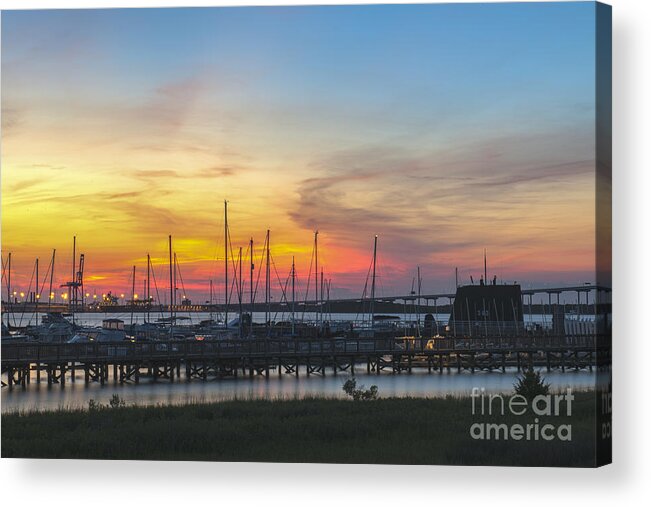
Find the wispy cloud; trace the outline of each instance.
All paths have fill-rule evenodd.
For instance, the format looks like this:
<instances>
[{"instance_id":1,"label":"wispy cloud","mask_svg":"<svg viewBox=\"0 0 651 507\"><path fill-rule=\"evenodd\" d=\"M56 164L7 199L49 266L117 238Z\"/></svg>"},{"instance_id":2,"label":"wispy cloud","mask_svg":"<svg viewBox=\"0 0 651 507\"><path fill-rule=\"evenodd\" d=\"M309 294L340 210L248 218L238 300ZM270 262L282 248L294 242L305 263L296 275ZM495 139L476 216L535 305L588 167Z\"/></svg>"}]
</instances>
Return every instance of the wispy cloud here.
<instances>
[{"instance_id":1,"label":"wispy cloud","mask_svg":"<svg viewBox=\"0 0 651 507\"><path fill-rule=\"evenodd\" d=\"M7 138L13 136L20 127L24 120L24 116L23 109L13 105L10 105L7 100L2 100L2 120L1 124L2 128L2 134L3 138Z\"/></svg>"},{"instance_id":2,"label":"wispy cloud","mask_svg":"<svg viewBox=\"0 0 651 507\"><path fill-rule=\"evenodd\" d=\"M300 227L327 230L337 244L357 249L368 248L373 234L379 234L385 262L397 270L418 263L427 265L431 270L469 261L468 252L479 252L487 245L504 257L516 253L513 260L516 269L516 259L528 255L542 241L570 239L578 234L589 236L593 215L583 215L570 222L563 222L577 192L589 199L589 190L586 185L594 175L594 161L587 159L567 160L568 154L560 153L547 157L526 158L503 149L503 145L524 139L494 140L495 148L487 151L484 142L460 151L453 149L410 156L403 148L369 147L344 152L314 162L312 168L319 176L303 179L298 187L298 203L289 215ZM526 139L529 146L546 140Z\"/></svg>"},{"instance_id":3,"label":"wispy cloud","mask_svg":"<svg viewBox=\"0 0 651 507\"><path fill-rule=\"evenodd\" d=\"M226 166L215 166L207 168L201 169L193 175L200 178L218 178L229 177L234 176L242 171L242 167Z\"/></svg>"}]
</instances>

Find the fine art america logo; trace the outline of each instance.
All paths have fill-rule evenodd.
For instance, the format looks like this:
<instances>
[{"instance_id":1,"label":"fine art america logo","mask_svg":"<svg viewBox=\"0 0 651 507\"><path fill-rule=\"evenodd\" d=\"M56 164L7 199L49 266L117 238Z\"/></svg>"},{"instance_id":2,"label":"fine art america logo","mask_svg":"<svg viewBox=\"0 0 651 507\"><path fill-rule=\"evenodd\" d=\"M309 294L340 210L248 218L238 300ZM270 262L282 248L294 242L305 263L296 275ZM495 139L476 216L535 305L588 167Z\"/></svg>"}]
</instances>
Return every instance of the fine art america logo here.
<instances>
[{"instance_id":1,"label":"fine art america logo","mask_svg":"<svg viewBox=\"0 0 651 507\"><path fill-rule=\"evenodd\" d=\"M515 440L536 441L540 440L549 441L555 440L572 441L572 425L567 423L567 418L572 417L572 403L575 399L570 387L562 394L548 394L536 396L530 400L519 394L508 396L497 394L486 394L484 388L473 387L471 394L472 410L473 419L482 418L489 418L493 421L497 418L506 418L507 422L490 422L486 421L476 422L471 425L469 431L472 438L476 440ZM555 424L547 421L559 422ZM544 422L540 421L545 418Z\"/></svg>"}]
</instances>

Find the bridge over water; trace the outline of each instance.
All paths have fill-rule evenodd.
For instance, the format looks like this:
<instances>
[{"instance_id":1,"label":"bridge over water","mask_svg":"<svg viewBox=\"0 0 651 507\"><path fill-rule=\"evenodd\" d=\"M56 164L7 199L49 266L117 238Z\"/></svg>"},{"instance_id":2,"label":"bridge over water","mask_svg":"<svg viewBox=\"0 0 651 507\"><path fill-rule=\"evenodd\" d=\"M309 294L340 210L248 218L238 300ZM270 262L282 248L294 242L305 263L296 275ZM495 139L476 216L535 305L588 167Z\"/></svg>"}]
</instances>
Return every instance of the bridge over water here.
<instances>
[{"instance_id":1,"label":"bridge over water","mask_svg":"<svg viewBox=\"0 0 651 507\"><path fill-rule=\"evenodd\" d=\"M534 305L534 296L541 296L538 305L542 304L545 313L549 313L553 304L561 305L561 295L565 295L565 304L576 305L577 309L587 311L592 306L594 316L597 312L596 305L609 303L611 288L593 284L558 287L521 288L523 306L530 314ZM443 307L451 305L455 298L455 293L427 293L386 296L378 295L374 301L378 311L386 311L382 304L404 305L409 304L420 307L420 311L436 310L439 300L443 302ZM144 301L134 304L98 306L99 311L114 312L141 311L164 312L207 312L211 311L224 312L224 304L206 304L176 305L172 310L168 304L153 304L148 306ZM328 304L333 313L350 313L359 312L362 304L370 302L369 298L330 298L326 300L304 299L295 301L297 312L314 311ZM42 303L38 305L28 302L17 302L3 305L3 312L32 312L37 308L43 311L50 309L57 312L90 310L92 304L71 309L70 305ZM242 310L248 312L287 312L291 301L273 301L269 302L256 302L251 305L243 301ZM231 301L230 308L233 313L239 306L236 301ZM592 303L589 302L592 293Z\"/></svg>"}]
</instances>

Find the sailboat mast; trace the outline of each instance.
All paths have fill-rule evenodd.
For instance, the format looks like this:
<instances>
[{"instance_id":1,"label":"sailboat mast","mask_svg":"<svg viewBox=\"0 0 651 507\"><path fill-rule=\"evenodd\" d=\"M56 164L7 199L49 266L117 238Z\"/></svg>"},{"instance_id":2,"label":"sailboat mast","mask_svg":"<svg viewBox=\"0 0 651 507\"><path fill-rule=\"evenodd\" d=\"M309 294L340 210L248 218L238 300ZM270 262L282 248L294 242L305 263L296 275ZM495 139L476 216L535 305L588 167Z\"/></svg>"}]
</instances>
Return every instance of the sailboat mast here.
<instances>
[{"instance_id":1,"label":"sailboat mast","mask_svg":"<svg viewBox=\"0 0 651 507\"><path fill-rule=\"evenodd\" d=\"M135 271L136 269L135 264L132 269L132 282L131 303L131 313L130 317L131 331L133 334L133 319L134 315L135 299Z\"/></svg>"},{"instance_id":2,"label":"sailboat mast","mask_svg":"<svg viewBox=\"0 0 651 507\"><path fill-rule=\"evenodd\" d=\"M330 296L331 284L332 280L330 277L327 282L327 291L326 295L327 301L327 315L329 320L332 320L331 309L330 300Z\"/></svg>"},{"instance_id":3,"label":"sailboat mast","mask_svg":"<svg viewBox=\"0 0 651 507\"><path fill-rule=\"evenodd\" d=\"M54 272L55 260L56 249L53 249L51 264L50 276L49 283L48 304L48 312L50 309L53 296L52 288L53 284L53 276Z\"/></svg>"},{"instance_id":4,"label":"sailboat mast","mask_svg":"<svg viewBox=\"0 0 651 507\"><path fill-rule=\"evenodd\" d=\"M83 313L85 306L85 292L84 285L83 270L84 254L82 253L79 260L79 267L77 273L77 277L79 284L77 288L81 295L81 310ZM79 293L78 298L79 300Z\"/></svg>"},{"instance_id":5,"label":"sailboat mast","mask_svg":"<svg viewBox=\"0 0 651 507\"><path fill-rule=\"evenodd\" d=\"M372 277L371 296L370 310L371 316L371 327L373 326L374 320L374 309L375 297L376 275L377 248L378 237L376 234L374 238L373 261Z\"/></svg>"},{"instance_id":6,"label":"sailboat mast","mask_svg":"<svg viewBox=\"0 0 651 507\"><path fill-rule=\"evenodd\" d=\"M318 267L318 230L316 230L314 234L314 241L315 263L315 269L314 273L315 277L315 316L318 323L318 315L319 293L318 288L319 284Z\"/></svg>"},{"instance_id":7,"label":"sailboat mast","mask_svg":"<svg viewBox=\"0 0 651 507\"><path fill-rule=\"evenodd\" d=\"M295 255L292 258L292 337L295 333L295 280L296 276L295 271Z\"/></svg>"},{"instance_id":8,"label":"sailboat mast","mask_svg":"<svg viewBox=\"0 0 651 507\"><path fill-rule=\"evenodd\" d=\"M169 272L170 294L170 303L169 301L170 309L170 337L174 336L173 335L174 308L173 303L174 295L173 272L172 246L172 237L173 236L169 235Z\"/></svg>"},{"instance_id":9,"label":"sailboat mast","mask_svg":"<svg viewBox=\"0 0 651 507\"><path fill-rule=\"evenodd\" d=\"M8 254L8 261L7 282L7 299L8 303L12 303L11 284L11 260L12 254L10 251Z\"/></svg>"},{"instance_id":10,"label":"sailboat mast","mask_svg":"<svg viewBox=\"0 0 651 507\"><path fill-rule=\"evenodd\" d=\"M35 309L36 317L38 320L38 304L40 296L39 291L39 260L40 259L36 258L35 265L35 275L36 279L34 295L35 303Z\"/></svg>"},{"instance_id":11,"label":"sailboat mast","mask_svg":"<svg viewBox=\"0 0 651 507\"><path fill-rule=\"evenodd\" d=\"M486 249L484 249L484 284L487 285L488 285L487 272L487 264L486 253Z\"/></svg>"},{"instance_id":12,"label":"sailboat mast","mask_svg":"<svg viewBox=\"0 0 651 507\"><path fill-rule=\"evenodd\" d=\"M7 278L7 300L10 305L11 303L12 313L13 311L13 305L11 289L11 259L12 255L10 251L8 254ZM10 317L8 312L7 315L7 325L9 328Z\"/></svg>"},{"instance_id":13,"label":"sailboat mast","mask_svg":"<svg viewBox=\"0 0 651 507\"><path fill-rule=\"evenodd\" d=\"M150 270L151 262L150 255L148 252L147 257L147 271L146 288L147 310L147 321L151 320L150 319L151 300L150 289Z\"/></svg>"},{"instance_id":14,"label":"sailboat mast","mask_svg":"<svg viewBox=\"0 0 651 507\"><path fill-rule=\"evenodd\" d=\"M8 261L7 282L7 302L9 303L13 302L11 300L11 257L12 255L10 251L8 254Z\"/></svg>"},{"instance_id":15,"label":"sailboat mast","mask_svg":"<svg viewBox=\"0 0 651 507\"><path fill-rule=\"evenodd\" d=\"M213 282L211 278L209 281L209 303L210 317L210 321L212 321L213 317L212 305L213 301Z\"/></svg>"},{"instance_id":16,"label":"sailboat mast","mask_svg":"<svg viewBox=\"0 0 651 507\"><path fill-rule=\"evenodd\" d=\"M239 325L238 323L239 331L239 337L242 338L242 331L243 297L243 292L242 269L242 247L239 247L238 266L239 271L238 282L238 292L239 314Z\"/></svg>"},{"instance_id":17,"label":"sailboat mast","mask_svg":"<svg viewBox=\"0 0 651 507\"><path fill-rule=\"evenodd\" d=\"M225 253L224 257L225 281L224 287L225 293L225 312L224 323L226 328L228 325L228 313L229 297L228 274L228 263L229 259L228 248L229 244L228 239L228 204L227 200L224 200L224 248Z\"/></svg>"},{"instance_id":18,"label":"sailboat mast","mask_svg":"<svg viewBox=\"0 0 651 507\"><path fill-rule=\"evenodd\" d=\"M420 335L420 318L421 296L421 281L420 266L418 266L417 269L418 284L417 285L418 294L417 305L417 333L419 337Z\"/></svg>"},{"instance_id":19,"label":"sailboat mast","mask_svg":"<svg viewBox=\"0 0 651 507\"><path fill-rule=\"evenodd\" d=\"M270 300L271 298L270 289L270 231L268 228L266 235L266 268L265 295L266 311L265 316L265 320L268 326L270 325Z\"/></svg>"},{"instance_id":20,"label":"sailboat mast","mask_svg":"<svg viewBox=\"0 0 651 507\"><path fill-rule=\"evenodd\" d=\"M10 305L13 310L13 305L11 289L11 257L12 255L10 251L8 254L7 281L7 301ZM9 328L10 317L8 312L7 315L7 325Z\"/></svg>"},{"instance_id":21,"label":"sailboat mast","mask_svg":"<svg viewBox=\"0 0 651 507\"><path fill-rule=\"evenodd\" d=\"M253 303L253 282L255 265L254 264L254 244L253 237L251 237L249 246L250 256L250 288L249 292L250 314L250 335L253 336L253 310L254 312Z\"/></svg>"},{"instance_id":22,"label":"sailboat mast","mask_svg":"<svg viewBox=\"0 0 651 507\"><path fill-rule=\"evenodd\" d=\"M323 268L321 268L320 279L320 293L319 299L321 304L319 306L319 322L322 323L323 321L323 312L324 290L324 273Z\"/></svg>"},{"instance_id":23,"label":"sailboat mast","mask_svg":"<svg viewBox=\"0 0 651 507\"><path fill-rule=\"evenodd\" d=\"M74 284L75 280L75 269L76 247L76 236L73 236L73 240L72 263L72 273L71 282L69 290L69 307L72 307L73 315L73 323L74 321L74 309L73 305L75 304L76 294L76 288Z\"/></svg>"},{"instance_id":24,"label":"sailboat mast","mask_svg":"<svg viewBox=\"0 0 651 507\"><path fill-rule=\"evenodd\" d=\"M175 251L173 255L174 257L174 270L173 275L174 275L173 279L174 289L173 295L174 305L176 308L177 304L177 297L178 285L177 287L178 265L177 254Z\"/></svg>"}]
</instances>

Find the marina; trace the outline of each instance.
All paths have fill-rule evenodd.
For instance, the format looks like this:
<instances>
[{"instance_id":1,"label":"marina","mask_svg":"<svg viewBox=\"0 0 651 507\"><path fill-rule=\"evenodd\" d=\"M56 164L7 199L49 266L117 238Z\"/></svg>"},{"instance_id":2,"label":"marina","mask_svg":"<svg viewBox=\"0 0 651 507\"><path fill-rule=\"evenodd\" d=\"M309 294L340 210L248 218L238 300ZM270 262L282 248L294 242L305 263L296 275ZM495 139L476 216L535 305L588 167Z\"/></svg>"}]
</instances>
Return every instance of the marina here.
<instances>
[{"instance_id":1,"label":"marina","mask_svg":"<svg viewBox=\"0 0 651 507\"><path fill-rule=\"evenodd\" d=\"M228 220L228 202L224 203L224 251L222 301L218 302L210 279L210 299L203 304L193 304L187 294L171 234L168 238L167 289L155 280L155 267L148 253L141 297L136 292L137 266L131 266L131 296L104 294L98 301L84 290L85 255L77 252L77 238L73 237L71 278L62 285L64 304L55 302L53 285L56 250L45 275L40 277L38 258L34 266L28 296L19 302L11 286L11 253L3 262L3 280L7 286L2 318L2 397L12 401L9 406L22 406L16 398L23 395L25 408L41 386L53 387L94 390L92 386L130 388L136 392L162 385L196 384L232 386L209 391L214 398L235 396L260 383L291 378L295 389L305 384L320 385L311 379L358 375L381 379L389 378L446 379L441 381L426 380L422 388L403 391L408 396L437 396L463 392L466 377L490 373L507 380L494 381L497 391L526 369L539 369L556 376L570 373L594 380L595 371L610 364L610 289L594 284L534 288L489 281L486 251L479 283L461 284L455 269L455 293L424 293L419 266L408 295L387 296L378 294L378 235L374 236L371 260L360 298L330 298L331 281L319 264L319 231L314 231L310 267L302 288L297 291L297 271L294 257L285 280L280 277L272 255L270 230L266 234L259 259L255 259L252 237L246 250L232 248ZM285 387L280 390L261 388L262 396L286 396ZM340 395L326 380L327 391L304 391L322 395ZM47 284L46 302L40 302Z\"/></svg>"},{"instance_id":2,"label":"marina","mask_svg":"<svg viewBox=\"0 0 651 507\"><path fill-rule=\"evenodd\" d=\"M168 236L168 265L155 264L147 252L145 277L138 295L136 266L131 266L131 294L104 292L99 298L85 289L85 254L77 252L77 237L73 238L71 276L58 303L54 278L56 249L43 276L36 258L27 293L12 288L12 254L2 259L3 283L1 359L2 413L10 417L26 412L83 410L101 406L166 407L243 400L280 400L347 399L342 387L347 380L355 379L361 387L371 386L381 398L438 399L453 403L480 389L489 394L512 394L516 385L531 372L542 375L551 394L568 389L589 397L595 389L608 389L611 355L611 288L595 283L526 287L489 278L486 250L482 274L468 283L460 282L455 268L455 292L423 292L420 265L407 293L393 295L378 291L378 236L374 235L371 262L359 297L331 297L332 280L319 265L319 231L314 232L310 266L299 288L295 258L283 280L273 259L269 229L256 260L252 237L246 250L231 246L227 202L224 206L224 267L221 300L215 293L214 280L209 280L209 300L193 304L185 285L177 252ZM169 277L167 285L157 282L155 272L164 266Z\"/></svg>"},{"instance_id":3,"label":"marina","mask_svg":"<svg viewBox=\"0 0 651 507\"><path fill-rule=\"evenodd\" d=\"M139 340L265 338L369 337L379 332L385 336L455 336L545 334L577 334L577 328L566 330L565 320L579 322L580 334L594 334L610 327L610 288L590 282L579 285L527 288L517 283L499 283L495 274L490 281L486 249L483 255L483 271L477 284L471 274L469 284L461 283L455 267L455 293L428 293L424 291L420 265L416 267L409 294L379 294L378 235L373 236L371 257L363 287L357 298L331 297L332 280L319 263L319 230L314 231L309 267L300 284L294 255L286 277L282 277L273 256L271 230L267 229L263 245L256 251L253 237L248 242L247 250L232 247L228 202L224 201L222 300L218 301L212 277L209 281L209 299L203 303L193 303L186 288L171 234L167 239L167 265L155 265L150 254L146 254L145 276L139 296L137 286L138 276L136 264L131 267L130 294L113 295L110 290L98 296L87 291L86 255L78 251L77 237L73 236L70 279L59 286L65 290L57 303L55 282L56 248L44 275L36 257L27 290L18 292L12 284L12 252L2 259L3 301L3 340L16 337L47 342L66 342L76 337L78 314L104 314L101 324L102 341L113 341L117 335L106 331L124 331L124 339ZM155 274L162 266L167 271L167 287ZM542 315L542 320L536 320L533 315ZM196 323L199 313L204 317Z\"/></svg>"}]
</instances>

